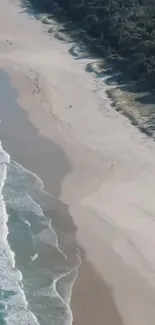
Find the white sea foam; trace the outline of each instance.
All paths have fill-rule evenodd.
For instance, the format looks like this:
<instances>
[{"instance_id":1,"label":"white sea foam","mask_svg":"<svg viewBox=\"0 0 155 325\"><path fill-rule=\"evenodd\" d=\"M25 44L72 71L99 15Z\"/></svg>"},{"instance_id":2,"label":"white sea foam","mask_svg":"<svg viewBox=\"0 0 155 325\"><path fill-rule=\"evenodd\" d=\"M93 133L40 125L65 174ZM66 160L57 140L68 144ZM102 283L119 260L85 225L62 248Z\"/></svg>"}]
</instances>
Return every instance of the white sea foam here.
<instances>
[{"instance_id":1,"label":"white sea foam","mask_svg":"<svg viewBox=\"0 0 155 325\"><path fill-rule=\"evenodd\" d=\"M47 226L47 228L43 230L36 236L36 240L40 240L44 243L56 246L59 251L64 257L66 260L66 256L60 248L59 245L57 235L52 226L51 220L47 217L45 216L41 207L38 203L36 203L28 193L26 187L26 190L22 192L18 193L18 197L13 195L11 195L7 198L7 202L15 209L20 209L33 212L40 218L39 222ZM37 175L30 172L22 166L16 162L12 162L12 164L15 169L20 177L20 181L23 180L23 183L27 184L27 187L29 187L28 183L28 179L30 179L31 187L37 188L43 192L45 193L44 190L44 185L42 181ZM11 194L11 190L9 188L10 194ZM30 222L28 220L29 224L30 226Z\"/></svg>"},{"instance_id":2,"label":"white sea foam","mask_svg":"<svg viewBox=\"0 0 155 325\"><path fill-rule=\"evenodd\" d=\"M31 225L29 221L25 220L24 219L24 223L28 225L30 228Z\"/></svg>"},{"instance_id":3,"label":"white sea foam","mask_svg":"<svg viewBox=\"0 0 155 325\"><path fill-rule=\"evenodd\" d=\"M56 278L50 286L43 288L42 288L35 293L36 297L37 295L46 297L59 299L59 305L65 307L68 313L68 320L67 325L71 325L73 321L72 310L71 312L70 303L72 291L73 286L77 276L77 268L75 269L70 271L63 274ZM65 298L66 299L63 299L56 289L56 287L58 280L59 280L67 275L70 275L74 270L76 274L70 283L71 284L67 284L67 288L65 288L66 293Z\"/></svg>"},{"instance_id":4,"label":"white sea foam","mask_svg":"<svg viewBox=\"0 0 155 325\"><path fill-rule=\"evenodd\" d=\"M42 195L50 195L44 191L44 185L41 179L36 175L30 172L17 163L12 161L8 169L8 174L5 199L8 206L17 211L30 212L31 219L23 219L23 223L25 223L30 229L30 233L32 230L32 235L34 243L43 243L51 245L56 247L59 252L64 256L65 260L67 260L67 257L60 248L57 235L54 229L53 230L51 219L45 216L41 207L38 203L36 203L29 193L31 193L32 189L37 189L37 194L41 191ZM72 287L76 278L77 272L77 265L75 268L56 277L52 285L46 288L42 288L36 292L33 292L33 296L38 295L47 297L47 296L56 298L58 304L66 308L67 316L67 320L66 324L68 325L72 324L72 313L70 307L70 300L72 291ZM9 299L10 303L7 307L12 309L8 316L7 319L9 325L13 324L17 324L15 319L20 319L20 324L36 324L37 320L36 320L34 315L28 311L27 301L24 295L22 284L18 285L18 292L15 286L12 290L17 293ZM65 288L61 288L63 292L63 297L59 294L56 288L57 281L69 274L68 275L75 271L73 278L71 275L71 282L69 279L68 283L61 285ZM38 223L46 227L37 234L33 234L33 228L35 223ZM35 252L34 255L30 256L28 264L34 263L39 256L39 252ZM17 276L16 283L16 287L20 280ZM23 294L24 303L22 304L21 294ZM17 302L20 297L20 303ZM9 285L9 291L11 288ZM18 274L19 277L19 271Z\"/></svg>"},{"instance_id":5,"label":"white sea foam","mask_svg":"<svg viewBox=\"0 0 155 325\"><path fill-rule=\"evenodd\" d=\"M32 262L36 260L38 256L37 252L36 254L35 254L31 256L30 257L30 261Z\"/></svg>"},{"instance_id":6,"label":"white sea foam","mask_svg":"<svg viewBox=\"0 0 155 325\"><path fill-rule=\"evenodd\" d=\"M14 161L12 161L13 166L17 169L18 169L18 173L20 173L20 177L24 179L23 180L27 181L27 178L30 177L32 178L34 182L33 186L35 186L36 183L36 187L40 189L40 190L44 190L44 184L40 177L34 173L33 173L29 171L18 163Z\"/></svg>"},{"instance_id":7,"label":"white sea foam","mask_svg":"<svg viewBox=\"0 0 155 325\"><path fill-rule=\"evenodd\" d=\"M24 292L20 283L22 280L22 275L20 271L15 268L15 256L10 247L7 241L8 231L7 223L8 221L8 216L6 210L5 204L2 193L3 187L5 183L7 172L7 165L10 161L10 156L2 149L1 142L0 145L0 230L1 228L0 237L0 295L1 301L4 305L3 315L6 319L8 325L16 325L20 324L25 325L29 324L32 325L37 325L39 324L34 314L28 310L28 303L25 296Z\"/></svg>"},{"instance_id":8,"label":"white sea foam","mask_svg":"<svg viewBox=\"0 0 155 325\"><path fill-rule=\"evenodd\" d=\"M45 221L48 228L47 228L43 230L36 236L36 240L39 240L43 242L44 243L49 244L55 246L56 246L59 251L64 257L66 260L67 256L64 253L60 248L59 246L57 234L56 233L52 227L52 223L50 219L48 217L44 216L43 210L41 209L40 205L35 202L34 201L27 193L27 195L32 203L32 204L35 208L35 213L36 213L43 218L42 223Z\"/></svg>"}]
</instances>

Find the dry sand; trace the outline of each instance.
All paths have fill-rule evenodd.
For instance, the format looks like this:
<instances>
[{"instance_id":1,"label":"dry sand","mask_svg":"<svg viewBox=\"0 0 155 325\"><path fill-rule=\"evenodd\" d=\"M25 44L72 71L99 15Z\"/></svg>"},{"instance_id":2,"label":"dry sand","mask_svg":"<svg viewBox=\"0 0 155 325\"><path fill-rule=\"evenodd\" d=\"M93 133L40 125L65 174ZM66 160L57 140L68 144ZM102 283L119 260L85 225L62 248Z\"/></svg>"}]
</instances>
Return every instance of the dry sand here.
<instances>
[{"instance_id":1,"label":"dry sand","mask_svg":"<svg viewBox=\"0 0 155 325\"><path fill-rule=\"evenodd\" d=\"M62 149L67 159L58 154L55 163L56 177L55 184L59 184L63 177L61 185L51 189L50 182L41 172L48 159L48 151L44 152L46 162L41 163L36 156L34 170L40 170L40 175L44 180L46 188L69 205L69 210L78 229L77 234L77 240L84 250L90 265L84 263L81 269L79 278L76 283L72 302L74 318L78 325L97 324L115 325L121 323L111 298L107 298L110 314L114 315L113 320L101 314L102 305L98 308L100 300L106 301L102 294L95 288L99 288L98 281L107 283L124 325L155 325L155 317L155 202L154 198L155 188L155 149L154 142L143 135L131 125L129 121L113 109L105 92L107 88L102 80L98 80L85 72L85 67L90 59L76 60L68 53L71 45L59 41L46 33L46 27L25 12L18 1L1 0L0 23L0 67L9 72L13 85L18 91L18 101L21 107L27 112L29 119L39 134L45 138L50 139ZM93 291L88 290L89 285L92 281L95 286ZM90 316L93 309L97 316L95 320ZM81 304L82 300L87 307L83 310ZM94 294L95 300L86 299ZM22 130L21 121L17 127ZM34 169L30 162L29 169ZM101 278L96 280L96 273Z\"/></svg>"}]
</instances>

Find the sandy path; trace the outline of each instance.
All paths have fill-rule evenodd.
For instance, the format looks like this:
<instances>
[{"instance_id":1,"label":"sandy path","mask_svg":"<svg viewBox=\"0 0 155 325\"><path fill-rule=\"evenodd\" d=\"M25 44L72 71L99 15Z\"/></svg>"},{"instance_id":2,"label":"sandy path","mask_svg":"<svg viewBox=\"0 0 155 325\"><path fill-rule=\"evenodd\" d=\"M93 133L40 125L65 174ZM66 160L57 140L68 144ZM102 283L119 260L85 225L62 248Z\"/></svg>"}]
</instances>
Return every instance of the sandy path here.
<instances>
[{"instance_id":1,"label":"sandy path","mask_svg":"<svg viewBox=\"0 0 155 325\"><path fill-rule=\"evenodd\" d=\"M155 147L153 142L140 133L122 116L111 107L105 93L106 86L85 72L85 65L89 60L76 60L68 54L68 50L71 46L58 41L46 34L46 27L22 11L17 1L16 6L7 0L1 0L0 23L0 66L6 69L11 74L13 84L19 91L19 101L22 107L27 110L30 119L43 135L52 139L57 142L63 147L72 166L72 170L65 178L62 184L61 198L70 205L70 211L78 228L78 240L86 251L88 259L112 289L115 302L126 325L153 325L155 321L155 221L155 202L154 198L155 188Z\"/></svg>"}]
</instances>

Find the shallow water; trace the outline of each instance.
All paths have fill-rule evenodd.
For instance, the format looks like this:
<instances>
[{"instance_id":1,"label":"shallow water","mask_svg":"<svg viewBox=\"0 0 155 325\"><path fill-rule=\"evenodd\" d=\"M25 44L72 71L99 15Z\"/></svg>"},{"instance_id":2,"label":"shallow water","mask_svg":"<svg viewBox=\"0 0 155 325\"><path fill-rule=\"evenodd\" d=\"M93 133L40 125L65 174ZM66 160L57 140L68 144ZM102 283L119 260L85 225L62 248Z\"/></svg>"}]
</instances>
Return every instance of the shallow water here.
<instances>
[{"instance_id":1,"label":"shallow water","mask_svg":"<svg viewBox=\"0 0 155 325\"><path fill-rule=\"evenodd\" d=\"M35 202L32 196L42 198L42 202L45 202L46 194L43 190L43 185L40 179L15 162L12 161L6 164L2 163L1 178L4 183L3 191L3 198L1 195L1 209L0 213L1 229L0 273L0 297L0 324L71 324L72 320L72 314L69 306L72 287L77 274L77 268L79 261L76 246L73 254L68 255L59 248L58 239L56 232L52 226L51 218L45 216L41 206ZM7 157L4 151L4 159ZM48 200L50 196L47 192Z\"/></svg>"},{"instance_id":2,"label":"shallow water","mask_svg":"<svg viewBox=\"0 0 155 325\"><path fill-rule=\"evenodd\" d=\"M0 225L1 229L0 240L0 325L12 325L17 324L34 325L38 324L47 325L72 324L72 314L70 308L70 300L73 284L77 275L77 267L80 263L75 237L76 228L67 221L66 212L66 208L63 207L63 203L53 197L48 193L44 191L44 185L41 179L36 175L30 172L16 162L12 160L8 154L0 146ZM16 102L16 92L11 88L6 74L2 71L0 81L1 86L0 93L1 116L2 120L1 125L1 129L3 129L3 114L6 105L12 107L18 106ZM19 146L14 142L14 146Z\"/></svg>"}]
</instances>

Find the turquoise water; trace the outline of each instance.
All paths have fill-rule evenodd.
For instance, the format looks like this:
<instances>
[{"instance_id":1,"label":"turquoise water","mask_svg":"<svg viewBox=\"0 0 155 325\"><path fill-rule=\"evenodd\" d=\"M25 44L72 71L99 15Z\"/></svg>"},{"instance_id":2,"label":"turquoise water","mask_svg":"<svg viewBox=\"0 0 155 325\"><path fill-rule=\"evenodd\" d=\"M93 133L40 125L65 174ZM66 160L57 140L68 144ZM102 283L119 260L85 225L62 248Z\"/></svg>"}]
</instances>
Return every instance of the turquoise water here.
<instances>
[{"instance_id":1,"label":"turquoise water","mask_svg":"<svg viewBox=\"0 0 155 325\"><path fill-rule=\"evenodd\" d=\"M72 314L70 308L70 300L73 284L77 275L77 267L79 263L78 251L73 237L73 233L63 229L61 225L61 219L55 209L55 203L53 197L44 191L42 181L35 175L31 173L15 162L11 160L8 154L0 147L0 186L1 190L0 199L0 227L1 231L0 240L0 325L24 325L34 325L38 324L47 325L68 325L72 323ZM61 244L59 248L59 240Z\"/></svg>"}]
</instances>

